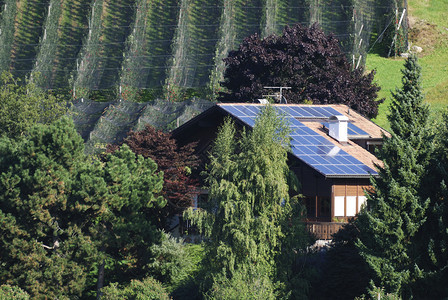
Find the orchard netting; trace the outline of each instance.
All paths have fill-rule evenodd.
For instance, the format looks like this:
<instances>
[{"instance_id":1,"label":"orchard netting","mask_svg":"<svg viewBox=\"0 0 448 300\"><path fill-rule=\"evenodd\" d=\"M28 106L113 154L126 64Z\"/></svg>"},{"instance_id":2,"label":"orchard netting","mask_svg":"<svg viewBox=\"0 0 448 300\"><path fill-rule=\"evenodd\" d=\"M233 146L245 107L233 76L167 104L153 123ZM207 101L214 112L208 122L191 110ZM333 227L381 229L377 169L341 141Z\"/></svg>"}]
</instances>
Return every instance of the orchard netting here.
<instances>
[{"instance_id":1,"label":"orchard netting","mask_svg":"<svg viewBox=\"0 0 448 300\"><path fill-rule=\"evenodd\" d=\"M161 130L168 131L181 125L213 105L211 101L193 98L182 102L167 102L163 100L157 100L150 103L139 103L128 101L98 102L81 98L73 103L70 112L75 124L76 128L86 143L86 151L89 153L95 153L104 150L106 145L112 143L118 143L124 139L130 130L142 130L147 123Z\"/></svg>"},{"instance_id":2,"label":"orchard netting","mask_svg":"<svg viewBox=\"0 0 448 300\"><path fill-rule=\"evenodd\" d=\"M375 47L385 55L398 55L407 49L407 27L406 0L177 0L5 0L1 3L0 30L0 71L8 70L20 77L29 77L42 87L48 89L62 89L70 92L74 98L89 97L98 90L107 91L112 98L138 102L144 94L180 102L186 98L181 95L188 89L206 89L210 98L219 91L224 69L223 58L247 36L258 32L262 37L272 34L280 34L285 25L301 24L308 25L318 22L326 33L333 33L339 40L342 48L354 68L363 66L367 53Z\"/></svg>"}]
</instances>

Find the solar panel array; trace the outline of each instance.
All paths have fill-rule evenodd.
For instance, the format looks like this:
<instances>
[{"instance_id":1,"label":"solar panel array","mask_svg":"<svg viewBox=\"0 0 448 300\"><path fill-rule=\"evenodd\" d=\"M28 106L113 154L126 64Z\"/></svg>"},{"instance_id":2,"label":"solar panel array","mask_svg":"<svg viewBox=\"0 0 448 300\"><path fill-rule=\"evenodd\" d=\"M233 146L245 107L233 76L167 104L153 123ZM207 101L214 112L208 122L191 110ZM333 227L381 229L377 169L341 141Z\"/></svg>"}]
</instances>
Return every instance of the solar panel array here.
<instances>
[{"instance_id":1,"label":"solar panel array","mask_svg":"<svg viewBox=\"0 0 448 300\"><path fill-rule=\"evenodd\" d=\"M341 115L341 113L331 107L318 107L292 106L283 105L274 107L278 110L278 112L290 117L306 119L327 119L332 116L337 115ZM220 104L219 106L235 116L240 116L253 117L257 116L263 106L261 105L227 105Z\"/></svg>"},{"instance_id":2,"label":"solar panel array","mask_svg":"<svg viewBox=\"0 0 448 300\"><path fill-rule=\"evenodd\" d=\"M378 174L373 169L367 166L316 132L306 126L296 118L328 119L332 115L341 115L338 111L329 107L311 107L289 106L276 106L277 111L283 115L289 124L291 131L290 135L291 139L291 148L292 154L325 176L330 177L355 176L366 176ZM263 106L259 105L236 105L220 104L219 106L227 112L251 127L255 126L255 120Z\"/></svg>"},{"instance_id":3,"label":"solar panel array","mask_svg":"<svg viewBox=\"0 0 448 300\"><path fill-rule=\"evenodd\" d=\"M369 134L361 129L359 128L355 125L351 123L348 123L347 133L348 135L349 136L353 138L354 137L364 137L369 136ZM329 129L329 123L324 122L324 123L321 124L328 129Z\"/></svg>"}]
</instances>

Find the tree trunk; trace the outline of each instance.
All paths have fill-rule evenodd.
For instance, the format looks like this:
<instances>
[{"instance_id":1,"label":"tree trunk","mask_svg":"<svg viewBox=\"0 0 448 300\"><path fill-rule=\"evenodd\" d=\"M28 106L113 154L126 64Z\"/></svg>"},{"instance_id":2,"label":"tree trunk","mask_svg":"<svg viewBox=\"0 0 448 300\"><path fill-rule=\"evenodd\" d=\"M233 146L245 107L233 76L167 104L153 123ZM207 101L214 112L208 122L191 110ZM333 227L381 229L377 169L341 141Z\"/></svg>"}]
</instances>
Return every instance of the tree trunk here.
<instances>
[{"instance_id":1,"label":"tree trunk","mask_svg":"<svg viewBox=\"0 0 448 300\"><path fill-rule=\"evenodd\" d=\"M103 260L103 261L99 266L98 273L97 290L97 298L98 300L101 299L102 294L101 289L103 288L104 282L104 274L105 264L105 260Z\"/></svg>"}]
</instances>

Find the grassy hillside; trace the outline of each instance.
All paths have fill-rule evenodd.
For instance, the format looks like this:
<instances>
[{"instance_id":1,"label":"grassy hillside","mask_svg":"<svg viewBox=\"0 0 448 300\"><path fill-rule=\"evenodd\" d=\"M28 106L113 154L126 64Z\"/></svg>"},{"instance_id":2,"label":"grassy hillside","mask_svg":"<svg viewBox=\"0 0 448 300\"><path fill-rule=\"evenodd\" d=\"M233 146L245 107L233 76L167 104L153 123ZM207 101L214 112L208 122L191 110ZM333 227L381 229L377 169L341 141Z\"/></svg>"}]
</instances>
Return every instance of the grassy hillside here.
<instances>
[{"instance_id":1,"label":"grassy hillside","mask_svg":"<svg viewBox=\"0 0 448 300\"><path fill-rule=\"evenodd\" d=\"M139 93L143 87L147 94L164 90L172 101L179 98L169 96L178 92L181 98L190 93L218 91L224 68L222 58L227 56L229 50L235 49L244 37L257 33L263 36L280 32L285 25L299 22L306 25L316 22L328 33L333 32L352 61L363 61L371 34L376 35L384 26L384 17L390 18L395 0L222 0L216 1L204 0L2 0L0 6L0 71L8 70L20 77L30 77L40 86L50 89L72 90L73 96L110 100L114 98L139 100L127 95Z\"/></svg>"},{"instance_id":2,"label":"grassy hillside","mask_svg":"<svg viewBox=\"0 0 448 300\"><path fill-rule=\"evenodd\" d=\"M408 2L409 8L410 38L411 46L416 45L423 48L423 52L419 54L420 59L419 61L422 67L422 84L426 97L426 101L430 104L433 111L437 113L446 107L448 103L448 18L446 18L446 12L448 12L448 0L425 1L417 0L411 0ZM379 96L387 98L385 103L380 106L380 111L379 115L375 121L382 126L388 128L386 115L391 96L391 92L401 85L401 76L400 69L402 68L404 59L400 58L385 58L375 54L369 54L366 63L368 69L376 69L377 72L376 79L382 89Z\"/></svg>"}]
</instances>

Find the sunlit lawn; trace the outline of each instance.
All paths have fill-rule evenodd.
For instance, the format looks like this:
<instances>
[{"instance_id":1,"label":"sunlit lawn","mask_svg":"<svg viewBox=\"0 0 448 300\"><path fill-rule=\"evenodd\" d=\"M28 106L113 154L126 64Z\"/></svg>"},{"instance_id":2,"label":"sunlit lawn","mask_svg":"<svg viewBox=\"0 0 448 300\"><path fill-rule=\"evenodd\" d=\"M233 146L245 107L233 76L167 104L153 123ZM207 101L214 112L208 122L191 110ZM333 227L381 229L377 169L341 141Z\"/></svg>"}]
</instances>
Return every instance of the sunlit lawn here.
<instances>
[{"instance_id":1,"label":"sunlit lawn","mask_svg":"<svg viewBox=\"0 0 448 300\"><path fill-rule=\"evenodd\" d=\"M425 100L430 104L433 112L438 112L447 107L448 103L448 0L428 1L409 0L410 14L416 18L424 20L429 23L436 25L438 36L434 46L434 50L428 54L422 55L419 62L422 67L422 84L423 90L426 96ZM391 97L391 93L395 88L401 86L401 74L400 70L403 66L404 59L400 58L386 58L382 57L377 54L369 54L367 58L366 66L368 70L376 69L377 73L375 77L377 82L381 87L380 98L386 98L386 100L380 107L378 116L375 120L379 125L388 128L388 125L386 116ZM426 45L419 45L424 48Z\"/></svg>"}]
</instances>

